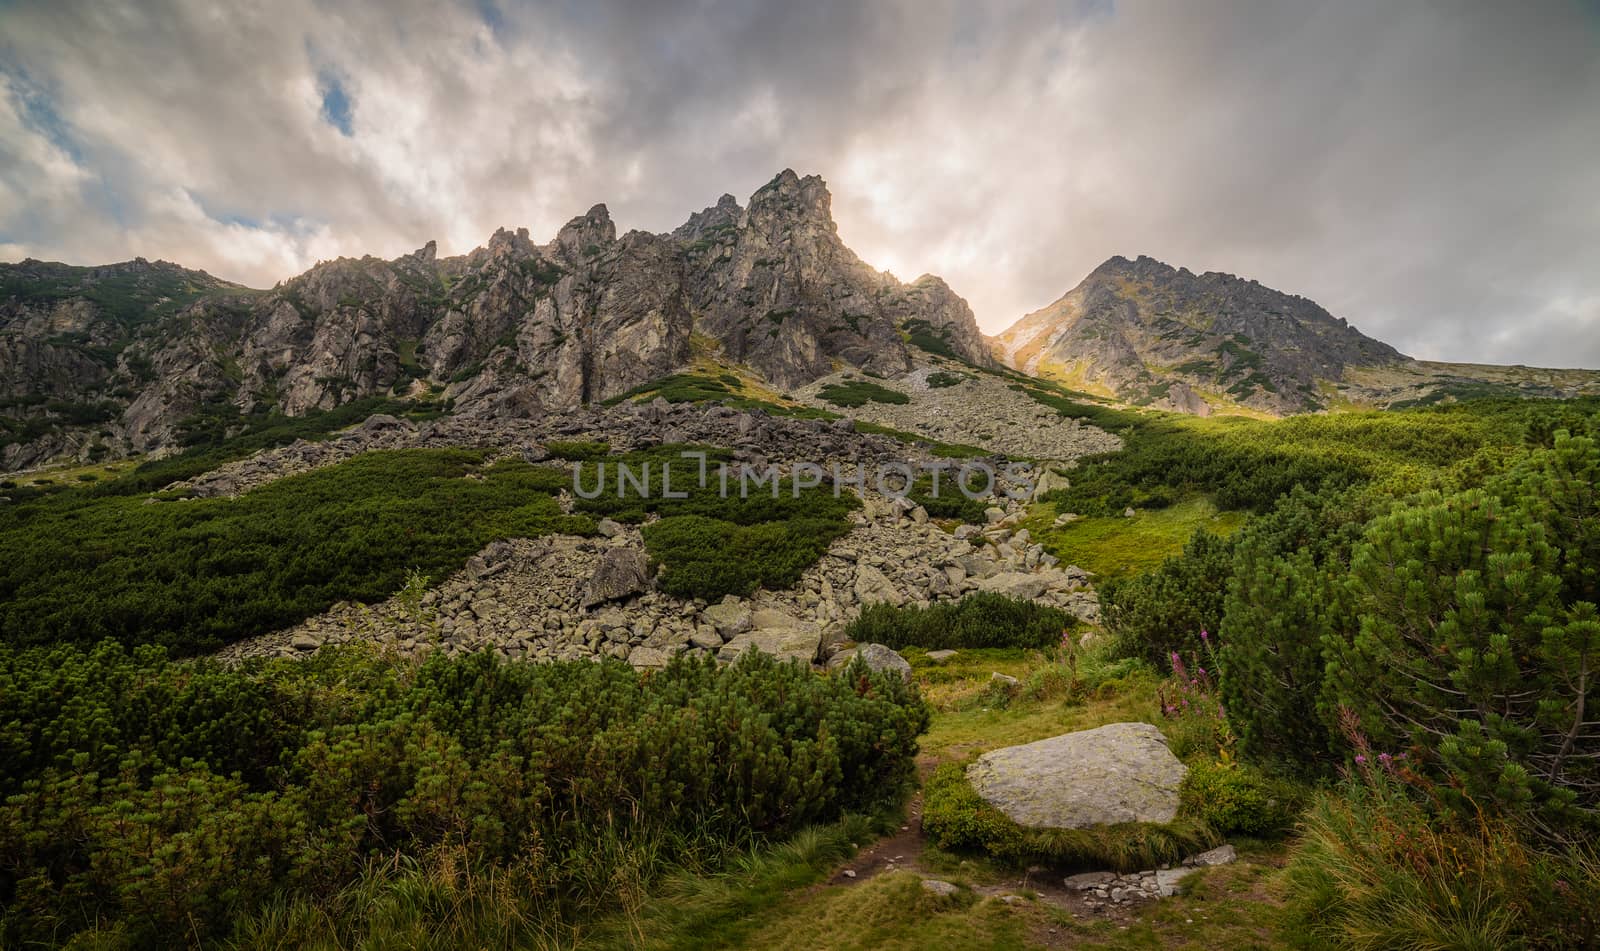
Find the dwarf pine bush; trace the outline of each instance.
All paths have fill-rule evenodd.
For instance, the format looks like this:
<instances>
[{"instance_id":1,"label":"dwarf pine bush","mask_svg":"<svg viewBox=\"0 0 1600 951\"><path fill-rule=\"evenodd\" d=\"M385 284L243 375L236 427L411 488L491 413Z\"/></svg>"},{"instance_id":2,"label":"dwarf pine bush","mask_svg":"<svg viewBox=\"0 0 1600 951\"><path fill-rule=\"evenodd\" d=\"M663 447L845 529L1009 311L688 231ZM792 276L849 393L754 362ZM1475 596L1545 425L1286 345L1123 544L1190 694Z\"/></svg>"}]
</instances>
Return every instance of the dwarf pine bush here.
<instances>
[{"instance_id":1,"label":"dwarf pine bush","mask_svg":"<svg viewBox=\"0 0 1600 951\"><path fill-rule=\"evenodd\" d=\"M1068 612L1032 601L991 593L977 593L952 604L900 607L880 603L865 605L859 617L848 626L845 636L859 643L877 643L893 648L919 647L931 650L959 648L1048 648L1060 645L1064 632L1078 623Z\"/></svg>"},{"instance_id":2,"label":"dwarf pine bush","mask_svg":"<svg viewBox=\"0 0 1600 951\"><path fill-rule=\"evenodd\" d=\"M108 641L98 646L0 650L0 945L63 940L78 931L115 924L135 944L155 944L172 935L224 936L231 921L273 903L331 896L361 879L376 861L421 860L447 848L463 870L506 870L556 904L602 902L623 868L651 869L767 839L894 801L913 779L916 738L928 725L928 709L898 677L872 673L861 664L830 678L756 654L724 669L709 661L680 660L646 675L619 663L528 664L500 662L490 653L398 666L355 651L326 650L307 660L257 663L236 669L169 661L159 648L128 649Z\"/></svg>"}]
</instances>

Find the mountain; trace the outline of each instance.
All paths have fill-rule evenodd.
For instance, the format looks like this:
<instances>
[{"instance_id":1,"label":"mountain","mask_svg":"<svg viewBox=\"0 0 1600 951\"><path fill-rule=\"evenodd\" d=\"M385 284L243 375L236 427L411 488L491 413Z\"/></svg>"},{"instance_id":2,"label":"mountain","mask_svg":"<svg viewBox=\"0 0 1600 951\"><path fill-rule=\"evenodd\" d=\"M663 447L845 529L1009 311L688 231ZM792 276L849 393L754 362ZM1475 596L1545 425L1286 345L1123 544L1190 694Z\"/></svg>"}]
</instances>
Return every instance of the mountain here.
<instances>
[{"instance_id":1,"label":"mountain","mask_svg":"<svg viewBox=\"0 0 1600 951\"><path fill-rule=\"evenodd\" d=\"M1279 292L1253 281L1214 271L1198 275L1143 256L1132 260L1119 256L1109 259L1059 300L1026 316L994 339L1002 360L1020 371L1057 378L1080 388L1136 403L1205 414L1215 407L1238 406L1280 414L1324 408L1328 384L1343 381L1350 368L1401 365L1410 360L1390 346L1366 336L1306 298Z\"/></svg>"},{"instance_id":2,"label":"mountain","mask_svg":"<svg viewBox=\"0 0 1600 951\"><path fill-rule=\"evenodd\" d=\"M880 374L909 370L913 344L983 364L991 361L968 304L934 276L906 284L865 264L841 241L831 215L831 197L822 179L785 170L753 194L745 208L728 194L669 234L618 233L603 203L568 222L548 244L535 244L526 229L498 231L470 254L440 258L433 242L394 260L344 258L324 262L270 290L252 290L165 262L133 261L99 268L30 261L0 267L0 468L16 469L66 455L84 458L157 450L179 442L197 419L228 420L271 411L295 417L374 396L427 397L469 416L516 416L563 410L621 394L689 363L695 346L709 346L783 390L846 367Z\"/></svg>"}]
</instances>

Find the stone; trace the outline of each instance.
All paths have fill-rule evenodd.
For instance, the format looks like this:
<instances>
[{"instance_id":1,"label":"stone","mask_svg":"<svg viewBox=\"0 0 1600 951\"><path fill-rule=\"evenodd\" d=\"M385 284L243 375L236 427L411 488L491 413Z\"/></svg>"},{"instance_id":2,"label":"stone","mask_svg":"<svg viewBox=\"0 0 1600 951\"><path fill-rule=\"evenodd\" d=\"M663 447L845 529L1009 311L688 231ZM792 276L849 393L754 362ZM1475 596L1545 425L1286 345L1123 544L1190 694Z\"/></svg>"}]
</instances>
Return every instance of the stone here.
<instances>
[{"instance_id":1,"label":"stone","mask_svg":"<svg viewBox=\"0 0 1600 951\"><path fill-rule=\"evenodd\" d=\"M900 654L884 645L867 643L835 653L827 662L827 670L834 671L842 669L850 664L858 656L862 658L870 669L877 672L890 671L898 673L903 680L908 683L912 680L912 667Z\"/></svg>"},{"instance_id":2,"label":"stone","mask_svg":"<svg viewBox=\"0 0 1600 951\"><path fill-rule=\"evenodd\" d=\"M670 653L664 650L647 646L634 647L627 657L629 664L636 668L660 668L666 666L671 657Z\"/></svg>"},{"instance_id":3,"label":"stone","mask_svg":"<svg viewBox=\"0 0 1600 951\"><path fill-rule=\"evenodd\" d=\"M614 538L621 534L624 530L623 526L619 523L609 518L603 518L597 524L597 530L599 534L606 538Z\"/></svg>"},{"instance_id":4,"label":"stone","mask_svg":"<svg viewBox=\"0 0 1600 951\"><path fill-rule=\"evenodd\" d=\"M1019 684L1019 678L999 672L991 672L991 682L997 682L1005 686L1015 686Z\"/></svg>"},{"instance_id":5,"label":"stone","mask_svg":"<svg viewBox=\"0 0 1600 951\"><path fill-rule=\"evenodd\" d=\"M290 645L294 650L304 652L317 650L321 643L316 637L308 633L302 632L294 635L291 640Z\"/></svg>"},{"instance_id":6,"label":"stone","mask_svg":"<svg viewBox=\"0 0 1600 951\"><path fill-rule=\"evenodd\" d=\"M957 655L959 652L952 649L941 649L927 652L926 657L931 661L935 663L942 663Z\"/></svg>"},{"instance_id":7,"label":"stone","mask_svg":"<svg viewBox=\"0 0 1600 951\"><path fill-rule=\"evenodd\" d=\"M1050 578L1042 573L1033 573L1008 571L998 573L986 578L980 578L974 583L979 590L1004 595L1010 597L1030 600L1040 597L1049 587Z\"/></svg>"},{"instance_id":8,"label":"stone","mask_svg":"<svg viewBox=\"0 0 1600 951\"><path fill-rule=\"evenodd\" d=\"M1066 889L1074 891L1086 891L1096 886L1110 883L1118 877L1115 873L1107 871L1097 871L1082 873L1067 877L1062 884Z\"/></svg>"},{"instance_id":9,"label":"stone","mask_svg":"<svg viewBox=\"0 0 1600 951\"><path fill-rule=\"evenodd\" d=\"M608 549L602 558L600 563L585 585L581 600L582 606L586 608L647 591L651 585L648 558L643 552L635 549L619 547Z\"/></svg>"},{"instance_id":10,"label":"stone","mask_svg":"<svg viewBox=\"0 0 1600 951\"><path fill-rule=\"evenodd\" d=\"M865 564L857 566L853 589L857 599L863 604L874 603L885 603L898 606L905 602L904 596L879 569Z\"/></svg>"},{"instance_id":11,"label":"stone","mask_svg":"<svg viewBox=\"0 0 1600 951\"><path fill-rule=\"evenodd\" d=\"M1157 870L1155 878L1156 884L1156 893L1162 897L1170 897L1177 893L1179 884L1188 877L1194 874L1197 870L1193 868L1179 868Z\"/></svg>"},{"instance_id":12,"label":"stone","mask_svg":"<svg viewBox=\"0 0 1600 951\"><path fill-rule=\"evenodd\" d=\"M942 880L924 879L921 884L923 889L939 896L951 896L956 894L960 891L959 887L951 883Z\"/></svg>"},{"instance_id":13,"label":"stone","mask_svg":"<svg viewBox=\"0 0 1600 951\"><path fill-rule=\"evenodd\" d=\"M1072 829L1128 822L1170 823L1178 812L1179 788L1187 769L1171 752L1157 727L1144 723L1117 723L1090 730L1074 732L1028 744L1004 748L984 754L968 770L968 779L980 796L1023 827Z\"/></svg>"},{"instance_id":14,"label":"stone","mask_svg":"<svg viewBox=\"0 0 1600 951\"><path fill-rule=\"evenodd\" d=\"M1229 864L1237 860L1237 853L1233 845L1225 844L1218 847L1188 858L1183 864L1190 867L1209 867Z\"/></svg>"},{"instance_id":15,"label":"stone","mask_svg":"<svg viewBox=\"0 0 1600 951\"><path fill-rule=\"evenodd\" d=\"M820 646L820 631L814 627L799 628L775 628L747 631L738 635L721 646L716 658L723 663L732 663L748 650L755 649L772 655L782 660L796 660L808 665L814 662Z\"/></svg>"},{"instance_id":16,"label":"stone","mask_svg":"<svg viewBox=\"0 0 1600 951\"><path fill-rule=\"evenodd\" d=\"M718 634L727 640L750 630L753 624L750 608L736 597L730 596L721 603L707 606L702 612L703 619L714 627Z\"/></svg>"},{"instance_id":17,"label":"stone","mask_svg":"<svg viewBox=\"0 0 1600 951\"><path fill-rule=\"evenodd\" d=\"M714 651L719 649L725 641L713 625L706 624L698 624L689 638L690 645L697 648Z\"/></svg>"}]
</instances>

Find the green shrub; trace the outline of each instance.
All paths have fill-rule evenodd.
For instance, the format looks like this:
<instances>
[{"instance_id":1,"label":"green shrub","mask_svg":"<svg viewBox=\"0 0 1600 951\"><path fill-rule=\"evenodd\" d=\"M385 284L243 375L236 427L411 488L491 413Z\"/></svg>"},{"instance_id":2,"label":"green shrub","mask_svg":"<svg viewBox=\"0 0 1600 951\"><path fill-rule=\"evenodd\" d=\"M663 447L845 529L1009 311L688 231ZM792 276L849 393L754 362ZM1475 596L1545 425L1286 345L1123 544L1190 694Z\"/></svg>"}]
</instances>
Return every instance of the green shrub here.
<instances>
[{"instance_id":1,"label":"green shrub","mask_svg":"<svg viewBox=\"0 0 1600 951\"><path fill-rule=\"evenodd\" d=\"M1349 556L1374 502L1358 489L1314 494L1297 488L1271 513L1253 520L1236 537L1232 575L1220 633L1221 693L1243 753L1310 775L1327 775L1335 763L1332 737L1317 707L1325 669L1323 640L1348 612L1338 582L1348 569Z\"/></svg>"},{"instance_id":2,"label":"green shrub","mask_svg":"<svg viewBox=\"0 0 1600 951\"><path fill-rule=\"evenodd\" d=\"M342 600L380 601L401 587L412 568L442 578L493 539L555 533L592 534L595 523L586 515L563 515L553 496L568 480L561 472L506 459L488 467L480 450L420 449L368 453L342 463L272 482L235 498L147 501L120 495L98 496L95 489L51 495L0 509L0 543L11 555L0 562L0 639L13 643L93 642L108 637L132 644L157 640L179 653L201 652L250 634L289 626Z\"/></svg>"},{"instance_id":3,"label":"green shrub","mask_svg":"<svg viewBox=\"0 0 1600 951\"><path fill-rule=\"evenodd\" d=\"M1282 782L1270 780L1253 767L1241 762L1209 760L1191 764L1180 791L1181 808L1187 814L1202 820L1224 837L1237 834L1258 837L1280 833L1286 829L1294 818L1295 800L1293 789Z\"/></svg>"},{"instance_id":4,"label":"green shrub","mask_svg":"<svg viewBox=\"0 0 1600 951\"><path fill-rule=\"evenodd\" d=\"M1166 560L1160 567L1146 574L1108 582L1101 587L1104 625L1115 640L1117 650L1125 655L1139 657L1160 668L1168 666L1173 652L1187 653L1198 644L1200 631L1217 631L1223 618L1224 598L1232 568L1234 540L1201 530L1192 535L1182 554Z\"/></svg>"},{"instance_id":5,"label":"green shrub","mask_svg":"<svg viewBox=\"0 0 1600 951\"><path fill-rule=\"evenodd\" d=\"M876 402L901 405L910 403L910 397L903 393L868 381L859 380L840 384L826 384L820 390L819 397L825 401L841 407L860 407L869 402Z\"/></svg>"},{"instance_id":6,"label":"green shrub","mask_svg":"<svg viewBox=\"0 0 1600 951\"><path fill-rule=\"evenodd\" d=\"M1016 861L1024 851L1023 831L1015 822L982 799L965 778L966 765L961 763L944 763L924 782L923 830L929 841L946 850L984 853L1001 859Z\"/></svg>"},{"instance_id":7,"label":"green shrub","mask_svg":"<svg viewBox=\"0 0 1600 951\"><path fill-rule=\"evenodd\" d=\"M865 605L859 617L848 626L846 636L859 643L879 643L896 649L915 646L930 650L939 649L1004 647L1045 649L1061 644L1064 633L1077 623L1069 613L1028 600L989 593L972 594L953 604L899 607L879 603Z\"/></svg>"},{"instance_id":8,"label":"green shrub","mask_svg":"<svg viewBox=\"0 0 1600 951\"><path fill-rule=\"evenodd\" d=\"M685 403L723 400L737 392L743 387L739 378L730 374L720 374L714 377L695 373L677 373L646 383L604 401L604 405L611 406L627 400L643 401L659 397L670 403Z\"/></svg>"},{"instance_id":9,"label":"green shrub","mask_svg":"<svg viewBox=\"0 0 1600 951\"><path fill-rule=\"evenodd\" d=\"M501 662L488 653L395 666L358 651L325 650L306 660L256 663L240 668L170 662L154 647L132 652L108 642L95 648L0 650L0 944L57 943L86 928L119 928L123 943L164 947L178 933L194 941L225 938L234 921L280 901L319 902L362 880L375 868L455 867L447 876L522 882L531 896L574 911L593 911L677 861L703 862L854 810L870 811L898 800L913 778L917 735L928 727L928 709L902 680L857 666L845 677L824 677L757 653L730 667L683 659L644 675L619 662L538 665Z\"/></svg>"},{"instance_id":10,"label":"green shrub","mask_svg":"<svg viewBox=\"0 0 1600 951\"><path fill-rule=\"evenodd\" d=\"M922 475L912 485L906 497L923 508L930 517L938 519L955 519L967 524L986 524L985 510L991 504L988 500L970 498L961 491L955 473L951 472L941 476L936 493L931 475Z\"/></svg>"},{"instance_id":11,"label":"green shrub","mask_svg":"<svg viewBox=\"0 0 1600 951\"><path fill-rule=\"evenodd\" d=\"M610 452L610 444L604 441L576 440L569 441L549 441L543 447L551 458L562 460L584 462L607 458Z\"/></svg>"},{"instance_id":12,"label":"green shrub","mask_svg":"<svg viewBox=\"0 0 1600 951\"><path fill-rule=\"evenodd\" d=\"M744 525L698 515L667 516L643 529L645 545L653 561L666 567L658 583L661 590L680 597L718 600L730 594L748 597L758 586L775 590L792 586L827 550L832 541L849 533L849 524L841 519L801 518Z\"/></svg>"},{"instance_id":13,"label":"green shrub","mask_svg":"<svg viewBox=\"0 0 1600 951\"><path fill-rule=\"evenodd\" d=\"M1171 824L1129 823L1081 829L1025 829L982 799L966 779L966 765L946 762L924 784L923 830L931 843L946 850L986 854L1005 863L1021 867L1042 864L1061 869L1090 867L1132 871L1174 862L1217 844L1218 838L1203 822L1182 815Z\"/></svg>"},{"instance_id":14,"label":"green shrub","mask_svg":"<svg viewBox=\"0 0 1600 951\"><path fill-rule=\"evenodd\" d=\"M926 381L931 388L946 388L958 385L969 378L963 374L944 371L937 371L927 376Z\"/></svg>"},{"instance_id":15,"label":"green shrub","mask_svg":"<svg viewBox=\"0 0 1600 951\"><path fill-rule=\"evenodd\" d=\"M1350 709L1362 732L1381 748L1419 750L1422 765L1453 781L1446 797L1462 809L1487 807L1515 812L1534 810L1548 823L1600 822L1600 732L1587 712L1600 707L1600 685L1593 673L1600 654L1600 614L1591 600L1568 600L1593 593L1595 537L1600 536L1600 497L1593 481L1600 472L1600 450L1591 439L1559 435L1554 449L1536 451L1490 491L1470 490L1445 498L1433 493L1372 522L1354 552L1345 588L1356 620L1330 635L1325 710Z\"/></svg>"}]
</instances>

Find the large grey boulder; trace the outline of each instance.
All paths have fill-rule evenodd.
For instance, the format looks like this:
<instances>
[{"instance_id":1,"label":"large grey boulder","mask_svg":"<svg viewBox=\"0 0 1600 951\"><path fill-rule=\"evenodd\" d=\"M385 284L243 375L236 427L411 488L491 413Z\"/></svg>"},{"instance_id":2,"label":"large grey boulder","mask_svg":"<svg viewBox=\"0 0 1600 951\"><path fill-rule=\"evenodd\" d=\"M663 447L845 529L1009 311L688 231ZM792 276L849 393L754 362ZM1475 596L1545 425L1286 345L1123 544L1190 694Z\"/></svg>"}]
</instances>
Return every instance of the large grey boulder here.
<instances>
[{"instance_id":1,"label":"large grey boulder","mask_svg":"<svg viewBox=\"0 0 1600 951\"><path fill-rule=\"evenodd\" d=\"M619 547L607 549L597 568L584 587L581 600L582 606L586 608L610 601L625 598L648 590L651 582L647 555L635 549Z\"/></svg>"},{"instance_id":2,"label":"large grey boulder","mask_svg":"<svg viewBox=\"0 0 1600 951\"><path fill-rule=\"evenodd\" d=\"M968 769L968 779L980 796L1023 827L1071 829L1128 822L1169 823L1175 818L1179 802L1179 788L1187 769L1171 752L1157 727L1143 723L1117 723L1090 730L1076 732L984 754Z\"/></svg>"},{"instance_id":3,"label":"large grey boulder","mask_svg":"<svg viewBox=\"0 0 1600 951\"><path fill-rule=\"evenodd\" d=\"M836 653L827 661L827 668L830 672L842 669L850 664L856 657L860 656L871 670L880 672L885 671L896 672L906 683L912 680L912 669L908 661L892 649L880 644L866 643Z\"/></svg>"},{"instance_id":4,"label":"large grey boulder","mask_svg":"<svg viewBox=\"0 0 1600 951\"><path fill-rule=\"evenodd\" d=\"M813 626L786 628L770 628L746 631L721 646L717 655L718 660L725 663L733 662L749 650L756 650L770 654L781 660L796 660L808 665L814 662L819 648L821 635L820 630Z\"/></svg>"},{"instance_id":5,"label":"large grey boulder","mask_svg":"<svg viewBox=\"0 0 1600 951\"><path fill-rule=\"evenodd\" d=\"M1042 573L1029 573L1009 571L995 574L990 577L979 579L976 583L979 590L1021 599L1035 599L1042 595L1049 587L1050 578Z\"/></svg>"}]
</instances>

